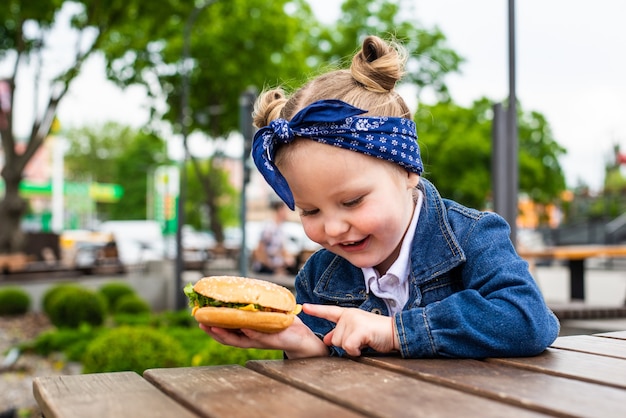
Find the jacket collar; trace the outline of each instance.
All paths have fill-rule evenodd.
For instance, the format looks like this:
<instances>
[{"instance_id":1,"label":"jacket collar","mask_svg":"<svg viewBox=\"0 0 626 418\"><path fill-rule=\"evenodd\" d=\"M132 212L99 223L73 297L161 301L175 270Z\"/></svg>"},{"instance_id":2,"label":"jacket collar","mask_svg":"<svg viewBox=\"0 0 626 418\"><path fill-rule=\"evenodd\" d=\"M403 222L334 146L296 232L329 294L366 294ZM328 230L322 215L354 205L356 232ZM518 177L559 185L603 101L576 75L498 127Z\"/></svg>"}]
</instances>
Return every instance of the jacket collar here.
<instances>
[{"instance_id":1,"label":"jacket collar","mask_svg":"<svg viewBox=\"0 0 626 418\"><path fill-rule=\"evenodd\" d=\"M449 270L457 266L465 261L465 255L449 222L444 202L436 188L429 181L422 178L420 182L425 197L412 245L411 258L411 264L412 276L420 283Z\"/></svg>"}]
</instances>

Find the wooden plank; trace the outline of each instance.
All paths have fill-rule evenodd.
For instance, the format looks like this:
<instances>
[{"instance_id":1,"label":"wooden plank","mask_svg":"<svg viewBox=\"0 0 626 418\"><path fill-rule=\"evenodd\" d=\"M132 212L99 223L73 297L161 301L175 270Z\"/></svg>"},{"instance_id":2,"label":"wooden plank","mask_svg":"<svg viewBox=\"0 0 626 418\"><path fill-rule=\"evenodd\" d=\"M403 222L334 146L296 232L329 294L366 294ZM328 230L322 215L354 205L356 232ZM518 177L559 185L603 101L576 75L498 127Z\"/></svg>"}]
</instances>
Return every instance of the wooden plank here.
<instances>
[{"instance_id":1,"label":"wooden plank","mask_svg":"<svg viewBox=\"0 0 626 418\"><path fill-rule=\"evenodd\" d=\"M604 338L596 336L582 335L577 335L573 336L566 336L557 338L555 342L551 344L551 347L556 348L590 353L626 359L626 341L618 339Z\"/></svg>"},{"instance_id":2,"label":"wooden plank","mask_svg":"<svg viewBox=\"0 0 626 418\"><path fill-rule=\"evenodd\" d=\"M626 390L585 382L484 361L447 359L414 360L393 358L363 358L363 361L433 382L451 387L461 391L487 397L545 413L560 416L613 417L626 416Z\"/></svg>"},{"instance_id":3,"label":"wooden plank","mask_svg":"<svg viewBox=\"0 0 626 418\"><path fill-rule=\"evenodd\" d=\"M611 338L626 340L626 331L613 331L615 332L611 332L592 334L595 336Z\"/></svg>"},{"instance_id":4,"label":"wooden plank","mask_svg":"<svg viewBox=\"0 0 626 418\"><path fill-rule=\"evenodd\" d=\"M144 416L168 418L172 417L183 418L191 418L197 416L169 398L134 372L117 372L79 375L36 377L33 382L33 393L43 414L47 418L80 418L96 416L100 418L134 418Z\"/></svg>"},{"instance_id":5,"label":"wooden plank","mask_svg":"<svg viewBox=\"0 0 626 418\"><path fill-rule=\"evenodd\" d=\"M564 303L550 303L549 307L560 320L575 319L596 319L619 318L626 318L626 306L608 306L590 305L581 300Z\"/></svg>"},{"instance_id":6,"label":"wooden plank","mask_svg":"<svg viewBox=\"0 0 626 418\"><path fill-rule=\"evenodd\" d=\"M578 260L595 257L626 257L626 246L622 245L573 245L569 246L553 246L535 250L531 249L525 249L521 248L517 250L521 257L529 259L540 258L550 258Z\"/></svg>"},{"instance_id":7,"label":"wooden plank","mask_svg":"<svg viewBox=\"0 0 626 418\"><path fill-rule=\"evenodd\" d=\"M519 417L544 416L538 413L472 394L427 382L381 368L346 359L333 357L280 361L249 361L246 366L250 368L344 406L372 417L415 417L452 416L475 417L497 417L512 416Z\"/></svg>"},{"instance_id":8,"label":"wooden plank","mask_svg":"<svg viewBox=\"0 0 626 418\"><path fill-rule=\"evenodd\" d=\"M534 357L518 358L487 359L488 361L500 363L535 371L602 384L615 386L626 390L626 361L612 357L595 355L574 351L549 348L542 355Z\"/></svg>"},{"instance_id":9,"label":"wooden plank","mask_svg":"<svg viewBox=\"0 0 626 418\"><path fill-rule=\"evenodd\" d=\"M171 397L203 417L245 418L256 417L307 417L316 418L320 416L363 417L361 415L273 379L238 365L226 365L224 366L199 367L168 369L152 369L144 372L144 377Z\"/></svg>"}]
</instances>

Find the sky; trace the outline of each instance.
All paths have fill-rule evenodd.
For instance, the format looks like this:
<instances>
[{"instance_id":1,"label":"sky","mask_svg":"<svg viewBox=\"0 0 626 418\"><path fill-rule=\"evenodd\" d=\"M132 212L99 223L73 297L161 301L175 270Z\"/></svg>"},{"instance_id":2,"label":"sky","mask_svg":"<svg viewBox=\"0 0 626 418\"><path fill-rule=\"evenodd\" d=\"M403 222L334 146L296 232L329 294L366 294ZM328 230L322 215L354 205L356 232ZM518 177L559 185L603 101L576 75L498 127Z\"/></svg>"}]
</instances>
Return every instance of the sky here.
<instances>
[{"instance_id":1,"label":"sky","mask_svg":"<svg viewBox=\"0 0 626 418\"><path fill-rule=\"evenodd\" d=\"M556 141L568 151L560 161L565 173L568 186L573 187L582 182L599 191L602 185L605 164L612 159L613 145L618 144L626 151L626 40L626 0L517 0L516 5L516 95L524 111L540 111L548 120ZM455 102L465 106L471 105L472 101L484 96L496 101L504 101L509 95L508 41L508 0L413 0L406 16L419 22L427 28L439 27L447 38L447 44L466 60L459 75L451 75L446 80ZM82 73L74 82L59 108L58 115L63 127L83 126L112 120L140 127L149 117L142 88L132 87L122 92L105 79L102 58L94 57L87 61ZM331 22L339 16L340 0L311 0L314 10L322 21ZM30 125L17 121L17 134L25 134ZM16 102L16 108L22 106L20 113L26 119L29 115L29 107ZM0 78L4 69L0 65Z\"/></svg>"}]
</instances>

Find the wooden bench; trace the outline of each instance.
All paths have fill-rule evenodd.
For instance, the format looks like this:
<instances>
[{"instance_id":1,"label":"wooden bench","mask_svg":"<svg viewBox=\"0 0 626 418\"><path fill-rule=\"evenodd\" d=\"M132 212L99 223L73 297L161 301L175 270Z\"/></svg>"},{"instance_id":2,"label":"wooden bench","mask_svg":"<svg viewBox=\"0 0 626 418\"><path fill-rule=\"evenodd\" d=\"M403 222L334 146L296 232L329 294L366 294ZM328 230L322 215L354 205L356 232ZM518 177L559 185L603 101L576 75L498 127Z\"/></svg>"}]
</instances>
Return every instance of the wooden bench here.
<instances>
[{"instance_id":1,"label":"wooden bench","mask_svg":"<svg viewBox=\"0 0 626 418\"><path fill-rule=\"evenodd\" d=\"M626 245L572 245L570 246L556 246L535 250L522 248L518 249L518 254L523 258L532 262L539 259L567 260L570 273L570 299L573 301L585 299L585 259L601 257L610 258L626 257Z\"/></svg>"}]
</instances>

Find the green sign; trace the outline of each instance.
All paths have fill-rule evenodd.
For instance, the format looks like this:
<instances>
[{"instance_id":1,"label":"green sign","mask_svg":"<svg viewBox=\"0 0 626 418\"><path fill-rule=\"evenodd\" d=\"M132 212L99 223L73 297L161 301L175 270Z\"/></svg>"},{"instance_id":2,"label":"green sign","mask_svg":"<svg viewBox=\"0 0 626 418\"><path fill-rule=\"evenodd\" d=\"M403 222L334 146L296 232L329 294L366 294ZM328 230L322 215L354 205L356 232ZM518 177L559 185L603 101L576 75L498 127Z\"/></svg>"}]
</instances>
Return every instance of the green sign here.
<instances>
[{"instance_id":1,"label":"green sign","mask_svg":"<svg viewBox=\"0 0 626 418\"><path fill-rule=\"evenodd\" d=\"M116 184L100 183L90 183L64 182L64 196L79 196L88 197L98 202L107 203L116 203L123 195L123 190L122 186ZM52 185L51 181L39 183L25 180L20 183L20 193L22 197L52 196ZM3 194L5 189L4 183L0 178L0 193Z\"/></svg>"},{"instance_id":2,"label":"green sign","mask_svg":"<svg viewBox=\"0 0 626 418\"><path fill-rule=\"evenodd\" d=\"M155 171L154 176L154 214L155 220L161 224L163 234L167 235L176 234L178 218L177 213L179 194L179 169L176 165L159 166Z\"/></svg>"}]
</instances>

